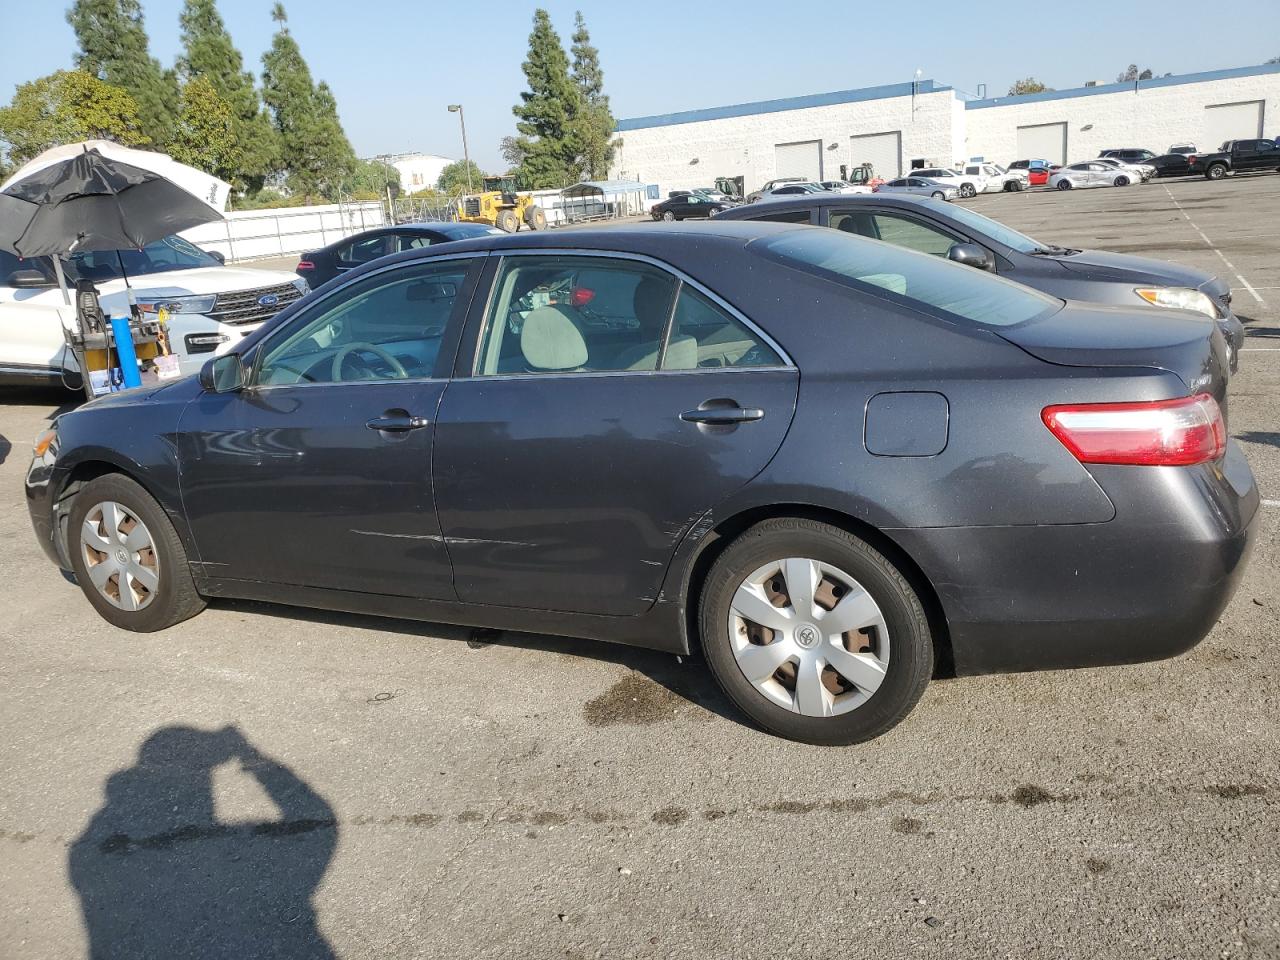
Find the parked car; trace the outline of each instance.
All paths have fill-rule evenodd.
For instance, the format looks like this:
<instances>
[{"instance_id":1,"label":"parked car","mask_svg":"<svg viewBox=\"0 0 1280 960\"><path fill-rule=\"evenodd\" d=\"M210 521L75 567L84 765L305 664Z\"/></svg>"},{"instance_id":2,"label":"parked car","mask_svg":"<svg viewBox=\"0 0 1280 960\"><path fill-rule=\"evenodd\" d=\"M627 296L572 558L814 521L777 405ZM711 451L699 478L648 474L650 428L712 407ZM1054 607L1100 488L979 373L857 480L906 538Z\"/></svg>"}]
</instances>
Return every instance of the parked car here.
<instances>
[{"instance_id":1,"label":"parked car","mask_svg":"<svg viewBox=\"0 0 1280 960\"><path fill-rule=\"evenodd\" d=\"M711 232L694 226L506 235L411 251L359 268L182 382L108 396L62 416L38 439L25 490L37 540L107 622L127 630L158 631L198 613L209 597L234 597L488 627L561 633L702 655L729 698L766 730L813 743L849 743L883 734L913 709L940 659L960 673L1109 664L1174 656L1199 642L1214 624L1242 575L1255 533L1260 493L1226 422L1226 360L1216 328L1186 314L1069 303L977 270L835 230L726 221Z\"/></svg>"},{"instance_id":2,"label":"parked car","mask_svg":"<svg viewBox=\"0 0 1280 960\"><path fill-rule=\"evenodd\" d=\"M969 176L980 176L985 179L987 192L1014 192L1023 190L1031 184L1028 172L1024 170L1009 170L996 163L984 163L966 164L962 172Z\"/></svg>"},{"instance_id":3,"label":"parked car","mask_svg":"<svg viewBox=\"0 0 1280 960\"><path fill-rule=\"evenodd\" d=\"M747 195L746 202L754 202L760 199L765 195L783 186L811 182L802 177L781 177L767 182L759 189Z\"/></svg>"},{"instance_id":4,"label":"parked car","mask_svg":"<svg viewBox=\"0 0 1280 960\"><path fill-rule=\"evenodd\" d=\"M941 168L925 168L911 171L911 176L924 178L956 186L960 197L965 198L970 198L986 190L986 179L983 175L963 174L951 169Z\"/></svg>"},{"instance_id":5,"label":"parked car","mask_svg":"<svg viewBox=\"0 0 1280 960\"><path fill-rule=\"evenodd\" d=\"M171 236L138 250L81 252L63 259L64 276L72 288L81 278L94 282L103 310L109 316L127 316L129 286L145 313L157 316L164 310L170 343L182 373L195 373L210 355L224 353L264 322L307 292L307 282L286 272L225 266L221 255L207 253L181 237ZM76 324L75 308L65 305L50 258L21 259L0 250L0 386L45 383L79 387L81 372L63 334Z\"/></svg>"},{"instance_id":6,"label":"parked car","mask_svg":"<svg viewBox=\"0 0 1280 960\"><path fill-rule=\"evenodd\" d=\"M1131 182L1146 183L1156 175L1156 168L1150 164L1142 163L1143 164L1125 162L1112 157L1100 157L1093 161L1127 172L1130 176Z\"/></svg>"},{"instance_id":7,"label":"parked car","mask_svg":"<svg viewBox=\"0 0 1280 960\"><path fill-rule=\"evenodd\" d=\"M705 219L734 205L726 201L712 201L698 194L691 193L672 197L651 207L650 214L653 220L674 221L688 219Z\"/></svg>"},{"instance_id":8,"label":"parked car","mask_svg":"<svg viewBox=\"0 0 1280 960\"><path fill-rule=\"evenodd\" d=\"M1141 305L1194 311L1216 321L1226 341L1230 368L1235 371L1244 337L1243 323L1233 314L1231 287L1223 278L1167 261L1094 250L1073 249L1040 242L968 208L914 197L877 195L873 197L816 196L772 203L769 219L831 227L974 266L1057 297L1133 308ZM744 207L721 215L722 220L763 220L766 211Z\"/></svg>"},{"instance_id":9,"label":"parked car","mask_svg":"<svg viewBox=\"0 0 1280 960\"><path fill-rule=\"evenodd\" d=\"M1061 190L1106 186L1126 186L1139 179L1138 174L1095 160L1075 163L1063 167L1051 175L1048 181L1049 187Z\"/></svg>"},{"instance_id":10,"label":"parked car","mask_svg":"<svg viewBox=\"0 0 1280 960\"><path fill-rule=\"evenodd\" d=\"M298 276L306 278L314 289L343 273L390 254L432 245L504 232L495 227L480 223L429 221L376 228L337 241L323 248L302 254L296 269Z\"/></svg>"},{"instance_id":11,"label":"parked car","mask_svg":"<svg viewBox=\"0 0 1280 960\"><path fill-rule=\"evenodd\" d=\"M1147 162L1156 169L1156 177L1173 177L1186 176L1192 173L1188 159L1188 154L1177 152L1172 152L1167 154L1152 158Z\"/></svg>"},{"instance_id":12,"label":"parked car","mask_svg":"<svg viewBox=\"0 0 1280 960\"><path fill-rule=\"evenodd\" d=\"M760 192L752 202L780 197L824 192L824 189L820 183L813 181L805 181L790 181L784 182L770 189Z\"/></svg>"},{"instance_id":13,"label":"parked car","mask_svg":"<svg viewBox=\"0 0 1280 960\"><path fill-rule=\"evenodd\" d=\"M825 190L829 192L841 194L868 194L874 192L870 186L853 184L846 181L838 180L829 180L827 181L821 181L819 185Z\"/></svg>"},{"instance_id":14,"label":"parked car","mask_svg":"<svg viewBox=\"0 0 1280 960\"><path fill-rule=\"evenodd\" d=\"M1030 185L1037 186L1047 184L1049 177L1061 167L1042 159L1014 160L1007 168L1012 171L1025 171L1028 175Z\"/></svg>"},{"instance_id":15,"label":"parked car","mask_svg":"<svg viewBox=\"0 0 1280 960\"><path fill-rule=\"evenodd\" d=\"M673 197L692 194L700 196L711 201L729 203L737 202L733 196L712 188L695 188L687 190L672 190L668 192L668 198Z\"/></svg>"},{"instance_id":16,"label":"parked car","mask_svg":"<svg viewBox=\"0 0 1280 960\"><path fill-rule=\"evenodd\" d=\"M1139 164L1148 163L1157 156L1153 151L1143 148L1115 148L1103 150L1099 154L1099 158L1110 158L1131 164Z\"/></svg>"},{"instance_id":17,"label":"parked car","mask_svg":"<svg viewBox=\"0 0 1280 960\"><path fill-rule=\"evenodd\" d=\"M1280 147L1274 141L1265 139L1227 140L1218 152L1188 155L1189 170L1196 174L1202 174L1206 179L1217 180L1238 172L1280 171Z\"/></svg>"},{"instance_id":18,"label":"parked car","mask_svg":"<svg viewBox=\"0 0 1280 960\"><path fill-rule=\"evenodd\" d=\"M960 195L960 188L955 184L914 176L888 181L875 189L875 194L907 194L928 197L942 201L952 201Z\"/></svg>"}]
</instances>

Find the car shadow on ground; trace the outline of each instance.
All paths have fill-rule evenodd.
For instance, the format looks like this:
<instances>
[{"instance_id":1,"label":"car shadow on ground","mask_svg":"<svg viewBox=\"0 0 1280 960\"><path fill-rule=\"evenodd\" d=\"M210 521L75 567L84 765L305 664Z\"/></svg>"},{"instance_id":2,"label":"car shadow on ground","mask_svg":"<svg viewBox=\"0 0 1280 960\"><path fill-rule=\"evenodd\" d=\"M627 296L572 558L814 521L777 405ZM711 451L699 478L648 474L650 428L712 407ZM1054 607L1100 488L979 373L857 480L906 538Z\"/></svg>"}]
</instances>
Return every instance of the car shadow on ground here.
<instances>
[{"instance_id":1,"label":"car shadow on ground","mask_svg":"<svg viewBox=\"0 0 1280 960\"><path fill-rule=\"evenodd\" d=\"M750 726L749 722L722 693L699 655L677 659L675 655L649 649L577 638L510 631L478 631L462 626L386 618L307 608L297 608L263 602L221 599L214 602L219 607L292 620L358 629L391 632L406 636L431 637L466 645L471 656L484 657L486 647L503 646L613 663L635 672L616 683L614 690L583 703L589 723L595 718L603 726L611 723L648 722L665 704L653 701L634 681L638 673L674 696L739 725Z\"/></svg>"},{"instance_id":2,"label":"car shadow on ground","mask_svg":"<svg viewBox=\"0 0 1280 960\"><path fill-rule=\"evenodd\" d=\"M105 801L70 848L67 871L79 899L92 957L333 958L334 952L318 927L312 898L337 846L339 830L331 805L287 766L258 752L234 725L216 731L169 725L155 732L140 746L135 765L111 774L105 785ZM278 811L278 818L247 821L220 819L214 795L214 770L231 764L257 783Z\"/></svg>"},{"instance_id":3,"label":"car shadow on ground","mask_svg":"<svg viewBox=\"0 0 1280 960\"><path fill-rule=\"evenodd\" d=\"M1235 439L1248 443L1267 445L1280 448L1280 432L1256 431L1246 431L1235 435Z\"/></svg>"}]
</instances>

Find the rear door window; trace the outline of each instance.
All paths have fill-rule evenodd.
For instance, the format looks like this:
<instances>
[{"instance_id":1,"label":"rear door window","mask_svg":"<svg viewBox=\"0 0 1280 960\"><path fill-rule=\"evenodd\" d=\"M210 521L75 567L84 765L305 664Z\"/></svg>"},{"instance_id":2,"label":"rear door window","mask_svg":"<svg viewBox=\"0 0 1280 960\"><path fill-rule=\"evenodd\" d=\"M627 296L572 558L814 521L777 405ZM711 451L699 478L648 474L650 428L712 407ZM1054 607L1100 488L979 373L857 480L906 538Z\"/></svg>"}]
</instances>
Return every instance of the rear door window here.
<instances>
[{"instance_id":1,"label":"rear door window","mask_svg":"<svg viewBox=\"0 0 1280 960\"><path fill-rule=\"evenodd\" d=\"M951 320L1000 327L1024 322L1060 309L1063 301L974 269L884 243L878 243L836 230L808 231L790 231L778 237L753 241L747 249L761 256L814 275Z\"/></svg>"}]
</instances>

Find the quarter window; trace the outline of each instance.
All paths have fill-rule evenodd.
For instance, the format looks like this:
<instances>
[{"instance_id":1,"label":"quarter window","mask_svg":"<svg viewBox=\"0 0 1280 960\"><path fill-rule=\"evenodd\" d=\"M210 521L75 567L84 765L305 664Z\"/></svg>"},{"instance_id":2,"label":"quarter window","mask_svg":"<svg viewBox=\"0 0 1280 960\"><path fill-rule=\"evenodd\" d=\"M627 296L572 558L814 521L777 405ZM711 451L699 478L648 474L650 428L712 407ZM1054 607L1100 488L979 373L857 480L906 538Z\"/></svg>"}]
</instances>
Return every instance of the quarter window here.
<instances>
[{"instance_id":1,"label":"quarter window","mask_svg":"<svg viewBox=\"0 0 1280 960\"><path fill-rule=\"evenodd\" d=\"M676 305L671 335L662 360L662 370L729 367L774 366L783 363L777 353L754 333L700 292L687 285L682 285Z\"/></svg>"},{"instance_id":2,"label":"quarter window","mask_svg":"<svg viewBox=\"0 0 1280 960\"><path fill-rule=\"evenodd\" d=\"M441 344L464 284L470 261L451 260L441 263L419 264L367 277L321 300L314 309L303 314L268 341L255 381L262 385L375 381L432 377Z\"/></svg>"},{"instance_id":3,"label":"quarter window","mask_svg":"<svg viewBox=\"0 0 1280 960\"><path fill-rule=\"evenodd\" d=\"M379 235L351 243L340 249L338 256L343 265L361 265L382 257L386 253L387 237Z\"/></svg>"}]
</instances>

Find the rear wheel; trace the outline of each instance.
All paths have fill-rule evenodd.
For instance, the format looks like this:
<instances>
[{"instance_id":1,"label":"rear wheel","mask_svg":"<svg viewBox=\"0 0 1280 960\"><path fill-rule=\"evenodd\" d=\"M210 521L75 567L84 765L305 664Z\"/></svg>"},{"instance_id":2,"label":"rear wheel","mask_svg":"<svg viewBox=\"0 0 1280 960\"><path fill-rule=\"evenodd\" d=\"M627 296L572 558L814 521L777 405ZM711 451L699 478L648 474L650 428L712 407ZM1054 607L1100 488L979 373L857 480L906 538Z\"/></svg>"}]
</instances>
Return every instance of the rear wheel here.
<instances>
[{"instance_id":1,"label":"rear wheel","mask_svg":"<svg viewBox=\"0 0 1280 960\"><path fill-rule=\"evenodd\" d=\"M668 210L663 213L662 219L667 222L672 222L676 220L676 216L673 212Z\"/></svg>"},{"instance_id":2,"label":"rear wheel","mask_svg":"<svg viewBox=\"0 0 1280 960\"><path fill-rule=\"evenodd\" d=\"M976 190L973 184L965 183L960 186L960 196L967 199L976 196Z\"/></svg>"},{"instance_id":3,"label":"rear wheel","mask_svg":"<svg viewBox=\"0 0 1280 960\"><path fill-rule=\"evenodd\" d=\"M159 631L196 615L206 604L196 591L183 545L169 519L153 498L137 482L118 474L109 474L89 482L75 496L69 519L67 546L76 580L90 603L104 619L118 627L139 632Z\"/></svg>"},{"instance_id":4,"label":"rear wheel","mask_svg":"<svg viewBox=\"0 0 1280 960\"><path fill-rule=\"evenodd\" d=\"M1116 177L1114 181L1114 185L1118 187L1128 186L1130 182L1126 176L1121 175Z\"/></svg>"},{"instance_id":5,"label":"rear wheel","mask_svg":"<svg viewBox=\"0 0 1280 960\"><path fill-rule=\"evenodd\" d=\"M1057 189L1062 190L1069 190L1073 188L1073 185L1070 180L1064 178L1058 182Z\"/></svg>"},{"instance_id":6,"label":"rear wheel","mask_svg":"<svg viewBox=\"0 0 1280 960\"><path fill-rule=\"evenodd\" d=\"M1226 164L1216 163L1210 165L1207 169L1205 175L1208 180L1220 180L1226 177L1228 172Z\"/></svg>"},{"instance_id":7,"label":"rear wheel","mask_svg":"<svg viewBox=\"0 0 1280 960\"><path fill-rule=\"evenodd\" d=\"M901 721L921 697L933 670L933 648L927 617L915 592L893 564L864 540L839 528L799 518L779 518L756 525L727 547L710 570L700 598L700 630L704 653L714 677L737 706L765 729L780 736L816 744L851 744L877 737Z\"/></svg>"},{"instance_id":8,"label":"rear wheel","mask_svg":"<svg viewBox=\"0 0 1280 960\"><path fill-rule=\"evenodd\" d=\"M519 227L519 220L514 210L509 209L505 209L498 212L495 221L495 225L500 229L508 233L514 233L518 231Z\"/></svg>"}]
</instances>

